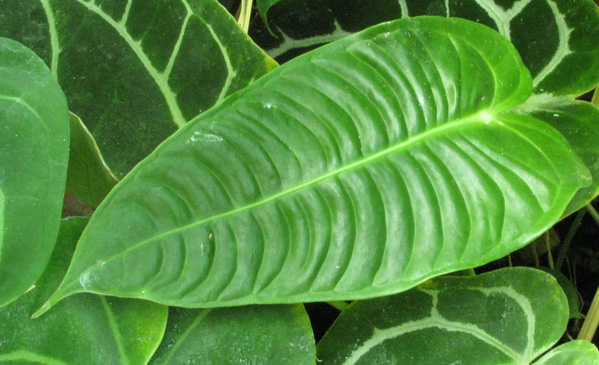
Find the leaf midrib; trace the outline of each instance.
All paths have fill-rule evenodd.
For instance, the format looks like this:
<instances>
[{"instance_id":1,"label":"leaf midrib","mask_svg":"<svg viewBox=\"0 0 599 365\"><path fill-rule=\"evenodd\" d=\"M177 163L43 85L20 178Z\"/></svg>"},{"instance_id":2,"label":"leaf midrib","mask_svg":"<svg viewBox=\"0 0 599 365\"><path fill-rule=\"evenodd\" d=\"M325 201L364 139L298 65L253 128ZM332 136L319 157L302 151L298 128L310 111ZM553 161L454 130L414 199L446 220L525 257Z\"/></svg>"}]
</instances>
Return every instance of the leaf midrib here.
<instances>
[{"instance_id":1,"label":"leaf midrib","mask_svg":"<svg viewBox=\"0 0 599 365\"><path fill-rule=\"evenodd\" d=\"M131 246L108 259L103 263L107 263L151 242L204 224L209 222L230 216L255 208L314 185L332 177L353 169L358 168L380 158L398 152L423 141L434 137L441 133L464 127L466 125L483 123L487 124L499 122L493 118L495 111L483 110L475 114L431 128L415 136L402 141L381 151L368 156L346 165L306 182L263 199L229 211L206 218L154 236ZM480 115L485 115L484 120Z\"/></svg>"}]
</instances>

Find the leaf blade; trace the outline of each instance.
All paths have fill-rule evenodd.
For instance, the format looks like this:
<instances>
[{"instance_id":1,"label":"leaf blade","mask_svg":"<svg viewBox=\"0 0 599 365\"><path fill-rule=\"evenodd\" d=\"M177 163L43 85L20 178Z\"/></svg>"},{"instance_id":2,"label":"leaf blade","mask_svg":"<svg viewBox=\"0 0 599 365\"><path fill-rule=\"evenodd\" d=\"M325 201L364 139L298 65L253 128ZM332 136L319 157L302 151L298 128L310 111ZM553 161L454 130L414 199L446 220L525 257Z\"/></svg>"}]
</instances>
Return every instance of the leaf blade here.
<instances>
[{"instance_id":1,"label":"leaf blade","mask_svg":"<svg viewBox=\"0 0 599 365\"><path fill-rule=\"evenodd\" d=\"M568 308L565 296L556 282L550 275L528 268L503 269L473 277L443 277L432 279L413 289L395 296L354 303L342 314L320 342L317 348L319 358L328 363L348 363L394 362L410 364L446 362L478 363L483 362L528 364L558 341L565 330L568 318Z\"/></svg>"},{"instance_id":2,"label":"leaf blade","mask_svg":"<svg viewBox=\"0 0 599 365\"><path fill-rule=\"evenodd\" d=\"M0 37L0 109L3 131L0 141L0 191L0 264L0 306L6 305L24 293L42 273L51 254L58 231L66 176L69 131L66 98L43 62L33 52L17 42Z\"/></svg>"},{"instance_id":3,"label":"leaf blade","mask_svg":"<svg viewBox=\"0 0 599 365\"><path fill-rule=\"evenodd\" d=\"M560 216L573 192L589 181L588 173L561 134L537 119L506 111L522 102L531 94L531 79L512 46L489 28L456 19L427 18L404 20L381 25L288 63L209 111L158 148L108 196L83 237L66 280L50 302L81 290L139 297L179 306L206 307L267 303L355 299L388 294L404 290L432 276L473 266L509 253L545 230ZM446 90L443 103L434 90ZM192 177L203 184L186 183ZM400 229L394 222L407 222Z\"/></svg>"}]
</instances>

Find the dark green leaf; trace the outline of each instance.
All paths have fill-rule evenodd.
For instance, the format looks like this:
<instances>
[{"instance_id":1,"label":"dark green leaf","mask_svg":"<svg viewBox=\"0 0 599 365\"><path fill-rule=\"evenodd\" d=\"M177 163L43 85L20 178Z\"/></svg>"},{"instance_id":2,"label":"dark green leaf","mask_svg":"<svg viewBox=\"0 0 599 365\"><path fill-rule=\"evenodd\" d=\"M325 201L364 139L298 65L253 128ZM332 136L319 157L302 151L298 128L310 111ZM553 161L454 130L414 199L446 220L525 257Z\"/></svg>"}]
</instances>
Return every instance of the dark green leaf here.
<instances>
[{"instance_id":1,"label":"dark green leaf","mask_svg":"<svg viewBox=\"0 0 599 365\"><path fill-rule=\"evenodd\" d=\"M548 274L529 268L508 268L474 277L440 277L427 282L414 289L398 295L353 303L350 307L341 313L337 320L318 345L318 357L325 364L482 364L529 364L559 340L566 328L568 317L568 307L566 298L556 281Z\"/></svg>"},{"instance_id":2,"label":"dark green leaf","mask_svg":"<svg viewBox=\"0 0 599 365\"><path fill-rule=\"evenodd\" d=\"M479 22L495 29L514 43L532 74L536 93L542 94L547 93L558 95L578 95L594 87L599 81L599 13L595 4L587 0L382 0L375 2L359 0L255 0L264 19L268 18L269 27L276 34L272 35L266 28L255 27L250 34L272 56L282 60L287 60L297 54L381 22L403 17L423 15L434 15L457 17Z\"/></svg>"},{"instance_id":3,"label":"dark green leaf","mask_svg":"<svg viewBox=\"0 0 599 365\"><path fill-rule=\"evenodd\" d=\"M405 290L433 276L483 264L518 249L556 223L575 191L591 182L589 173L560 133L536 118L510 111L531 95L531 78L512 45L490 28L463 20L432 17L406 19L374 27L299 58L274 71L199 117L163 144L116 187L97 210L76 251L69 273L51 302L80 291L144 298L166 304L190 307L210 307L252 304L354 299L385 295Z\"/></svg>"},{"instance_id":4,"label":"dark green leaf","mask_svg":"<svg viewBox=\"0 0 599 365\"><path fill-rule=\"evenodd\" d=\"M302 305L280 306L251 306L202 310L192 310L180 308L170 308L169 320L165 337L151 362L153 364L199 364L203 365L240 364L270 364L311 365L315 363L315 351L314 338L308 317Z\"/></svg>"},{"instance_id":5,"label":"dark green leaf","mask_svg":"<svg viewBox=\"0 0 599 365\"><path fill-rule=\"evenodd\" d=\"M579 307L578 293L576 288L572 282L562 273L554 269L544 268L539 268L542 270L553 276L555 278L567 297L569 310L569 318L573 318L580 319L582 318Z\"/></svg>"},{"instance_id":6,"label":"dark green leaf","mask_svg":"<svg viewBox=\"0 0 599 365\"><path fill-rule=\"evenodd\" d=\"M96 140L109 166L118 177L122 176L166 138L189 120L221 100L227 95L242 88L268 71L275 64L239 28L235 21L216 0L73 0L51 1L0 0L0 35L20 40L42 56L51 67L68 98L71 111L79 115Z\"/></svg>"},{"instance_id":7,"label":"dark green leaf","mask_svg":"<svg viewBox=\"0 0 599 365\"><path fill-rule=\"evenodd\" d=\"M65 97L46 65L30 50L12 40L0 38L0 307L12 301L21 295L38 279L50 257L58 232L67 171L69 131L68 111Z\"/></svg>"},{"instance_id":8,"label":"dark green leaf","mask_svg":"<svg viewBox=\"0 0 599 365\"><path fill-rule=\"evenodd\" d=\"M69 164L67 178L67 189L74 194L92 206L97 207L108 193L116 184L118 180L107 166L93 137L82 122L79 117L71 113L70 115L71 137Z\"/></svg>"},{"instance_id":9,"label":"dark green leaf","mask_svg":"<svg viewBox=\"0 0 599 365\"><path fill-rule=\"evenodd\" d=\"M5 307L0 309L0 363L39 363L56 365L63 364L146 364L149 359L158 346L165 330L168 311L166 307L143 301L85 295L69 298L55 307L51 312L36 320L31 320L30 315L52 292L59 284L66 270L76 243L88 220L84 218L75 217L63 220L55 250L46 270L34 288L21 298Z\"/></svg>"}]
</instances>

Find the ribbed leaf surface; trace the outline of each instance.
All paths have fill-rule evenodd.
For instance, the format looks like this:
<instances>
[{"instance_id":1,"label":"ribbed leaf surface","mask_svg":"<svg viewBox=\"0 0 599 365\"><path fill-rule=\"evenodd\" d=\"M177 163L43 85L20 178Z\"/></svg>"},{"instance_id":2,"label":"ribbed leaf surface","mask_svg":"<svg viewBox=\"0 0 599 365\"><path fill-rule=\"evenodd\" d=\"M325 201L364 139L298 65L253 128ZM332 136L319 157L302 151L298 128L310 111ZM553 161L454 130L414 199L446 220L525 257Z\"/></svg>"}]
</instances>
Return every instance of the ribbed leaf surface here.
<instances>
[{"instance_id":1,"label":"ribbed leaf surface","mask_svg":"<svg viewBox=\"0 0 599 365\"><path fill-rule=\"evenodd\" d=\"M491 29L464 20L435 18L406 19L381 25L305 55L277 69L201 116L161 145L112 191L93 217L78 246L70 270L52 302L72 293L85 291L145 298L163 303L194 307L361 298L399 292L437 274L484 263L517 249L555 222L576 190L589 182L589 174L560 133L538 119L505 111L527 99L532 89L531 78L511 44Z\"/></svg>"}]
</instances>

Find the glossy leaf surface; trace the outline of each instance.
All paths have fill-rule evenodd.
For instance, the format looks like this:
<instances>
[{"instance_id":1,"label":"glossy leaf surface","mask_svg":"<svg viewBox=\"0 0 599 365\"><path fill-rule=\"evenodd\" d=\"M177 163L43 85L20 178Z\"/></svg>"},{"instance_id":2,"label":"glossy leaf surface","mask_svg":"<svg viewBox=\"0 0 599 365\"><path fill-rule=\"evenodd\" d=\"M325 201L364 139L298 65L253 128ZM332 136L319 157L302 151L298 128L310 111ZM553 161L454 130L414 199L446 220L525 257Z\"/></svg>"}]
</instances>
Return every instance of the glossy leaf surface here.
<instances>
[{"instance_id":1,"label":"glossy leaf surface","mask_svg":"<svg viewBox=\"0 0 599 365\"><path fill-rule=\"evenodd\" d=\"M529 364L559 340L566 328L568 317L568 306L566 298L557 282L549 274L528 268L508 268L474 277L440 277L422 284L416 288L398 295L364 301L355 302L342 312L332 327L318 344L318 357L325 364L381 364L385 363L408 364Z\"/></svg>"},{"instance_id":2,"label":"glossy leaf surface","mask_svg":"<svg viewBox=\"0 0 599 365\"><path fill-rule=\"evenodd\" d=\"M79 117L71 113L70 116L71 138L68 170L67 177L67 190L74 194L92 206L97 207L108 193L116 184L118 180L106 164L96 142Z\"/></svg>"},{"instance_id":3,"label":"glossy leaf surface","mask_svg":"<svg viewBox=\"0 0 599 365\"><path fill-rule=\"evenodd\" d=\"M568 215L582 208L593 200L599 193L599 149L596 144L599 139L599 109L590 103L564 99L555 99L551 98L546 100L542 97L533 98L526 103L525 108L530 110L529 113L535 117L548 123L561 132L568 140L573 149L582 160L591 173L593 181L591 185L579 191L570 203L564 214Z\"/></svg>"},{"instance_id":4,"label":"glossy leaf surface","mask_svg":"<svg viewBox=\"0 0 599 365\"><path fill-rule=\"evenodd\" d=\"M21 295L38 279L51 255L58 232L66 177L69 146L69 128L67 102L64 95L45 64L31 50L12 40L0 38L0 306L7 304Z\"/></svg>"},{"instance_id":5,"label":"glossy leaf surface","mask_svg":"<svg viewBox=\"0 0 599 365\"><path fill-rule=\"evenodd\" d=\"M302 305L280 306L248 306L233 308L224 308L200 310L194 310L171 307L169 313L169 320L164 340L152 359L151 364L199 364L203 365L240 364L268 364L311 365L316 363L314 338L308 316Z\"/></svg>"},{"instance_id":6,"label":"glossy leaf surface","mask_svg":"<svg viewBox=\"0 0 599 365\"><path fill-rule=\"evenodd\" d=\"M280 303L365 298L403 291L433 276L482 264L519 248L554 224L576 191L590 182L590 175L560 133L537 119L509 111L531 95L531 78L511 44L490 28L460 19L414 18L383 24L299 58L274 71L202 115L163 144L116 187L97 210L79 244L67 277L50 302L81 291L145 298L165 304L192 307L210 307L262 303Z\"/></svg>"},{"instance_id":7,"label":"glossy leaf surface","mask_svg":"<svg viewBox=\"0 0 599 365\"><path fill-rule=\"evenodd\" d=\"M20 40L42 56L53 71L66 93L71 111L79 115L96 140L109 166L118 177L122 176L178 128L231 93L242 88L265 73L275 64L238 27L235 21L216 0L64 0L60 1L40 0L1 0L0 5L0 35Z\"/></svg>"},{"instance_id":8,"label":"glossy leaf surface","mask_svg":"<svg viewBox=\"0 0 599 365\"><path fill-rule=\"evenodd\" d=\"M103 297L92 295L84 295L71 298L62 302L41 318L31 320L30 316L48 297L57 286L64 275L76 243L88 220L87 218L74 217L63 220L55 250L46 270L34 288L21 298L5 307L0 309L0 363L9 363L78 364L146 364L152 354L158 346L165 330L168 308L153 303L136 300Z\"/></svg>"},{"instance_id":9,"label":"glossy leaf surface","mask_svg":"<svg viewBox=\"0 0 599 365\"><path fill-rule=\"evenodd\" d=\"M273 35L264 27L257 26L252 29L252 36L271 56L286 60L307 50L343 37L372 25L401 17L410 17L422 15L434 15L450 17L459 17L482 23L495 29L515 44L532 75L536 94L550 93L557 95L578 95L594 87L599 81L599 46L596 40L599 39L599 12L591 0L381 0L377 1L345 0L255 0L263 18L267 18Z\"/></svg>"}]
</instances>

